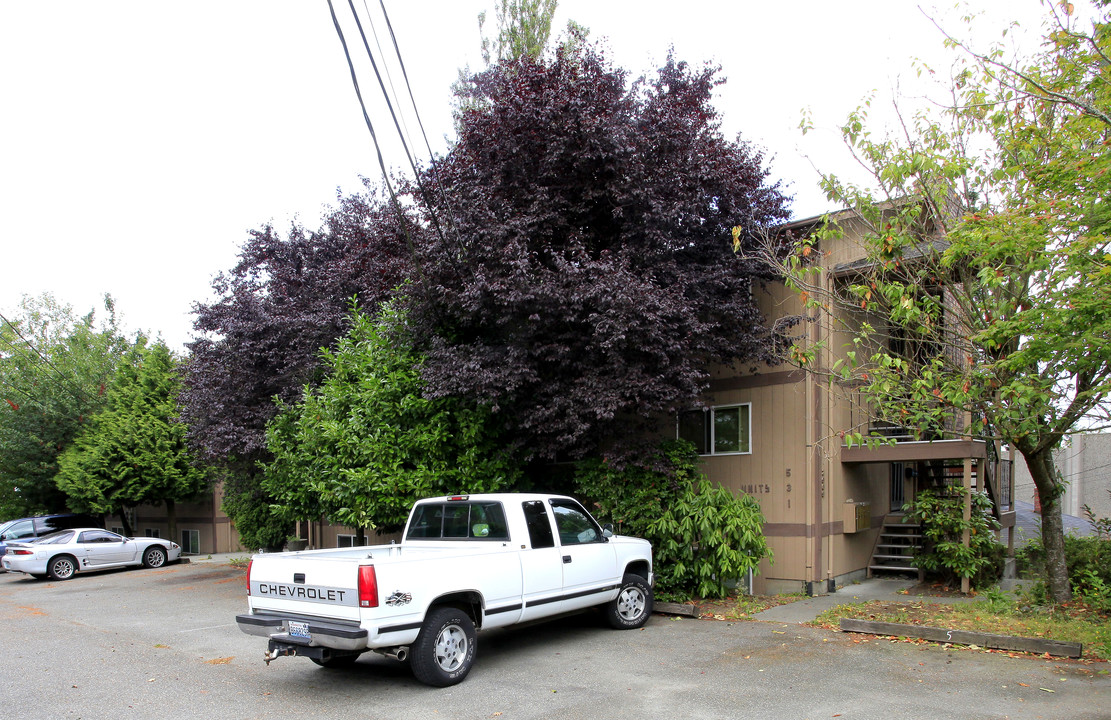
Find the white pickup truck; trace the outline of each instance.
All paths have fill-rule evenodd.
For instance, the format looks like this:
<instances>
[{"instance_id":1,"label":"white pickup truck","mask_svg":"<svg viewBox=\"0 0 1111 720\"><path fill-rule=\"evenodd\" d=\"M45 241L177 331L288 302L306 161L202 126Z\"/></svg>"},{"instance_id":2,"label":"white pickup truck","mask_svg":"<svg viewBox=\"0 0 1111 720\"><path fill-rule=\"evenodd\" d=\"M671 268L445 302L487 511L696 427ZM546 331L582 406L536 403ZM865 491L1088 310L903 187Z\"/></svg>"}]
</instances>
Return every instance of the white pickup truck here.
<instances>
[{"instance_id":1,"label":"white pickup truck","mask_svg":"<svg viewBox=\"0 0 1111 720\"><path fill-rule=\"evenodd\" d=\"M401 544L254 555L248 569L248 612L235 618L242 632L269 638L266 663L282 655L304 656L327 668L353 663L362 652L371 650L400 661L408 660L418 681L440 687L462 682L474 662L477 630L512 625L602 605L611 626L622 629L641 628L653 610L651 546L646 540L613 535L608 526L604 530L577 501L569 497L539 494L484 494L423 499L412 507Z\"/></svg>"}]
</instances>

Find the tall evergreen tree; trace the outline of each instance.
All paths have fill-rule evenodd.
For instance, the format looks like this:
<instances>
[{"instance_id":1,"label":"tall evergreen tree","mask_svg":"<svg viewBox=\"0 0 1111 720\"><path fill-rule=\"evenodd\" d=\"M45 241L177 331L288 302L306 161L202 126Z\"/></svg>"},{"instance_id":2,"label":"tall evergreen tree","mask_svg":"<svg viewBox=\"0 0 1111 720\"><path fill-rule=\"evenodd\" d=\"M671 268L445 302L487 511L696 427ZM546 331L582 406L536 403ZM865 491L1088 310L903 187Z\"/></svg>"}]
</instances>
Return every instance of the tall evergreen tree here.
<instances>
[{"instance_id":1,"label":"tall evergreen tree","mask_svg":"<svg viewBox=\"0 0 1111 720\"><path fill-rule=\"evenodd\" d=\"M132 533L126 510L145 503L166 505L171 537L177 537L175 503L194 498L209 485L205 473L197 467L186 443L186 427L177 421L180 380L177 362L161 341L149 347L141 340L124 358L108 390L108 408L91 418L87 426L60 458L57 483L75 508L100 513L114 513L122 518L126 534Z\"/></svg>"}]
</instances>

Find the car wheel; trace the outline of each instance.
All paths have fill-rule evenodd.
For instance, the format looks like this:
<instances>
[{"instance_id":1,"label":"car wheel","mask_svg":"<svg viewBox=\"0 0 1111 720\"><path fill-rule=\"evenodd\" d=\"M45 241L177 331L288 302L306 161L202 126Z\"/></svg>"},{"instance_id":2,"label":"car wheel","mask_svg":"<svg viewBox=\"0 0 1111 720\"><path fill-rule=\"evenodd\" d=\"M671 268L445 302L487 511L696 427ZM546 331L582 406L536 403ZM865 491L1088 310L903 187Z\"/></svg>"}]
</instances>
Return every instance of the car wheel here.
<instances>
[{"instance_id":1,"label":"car wheel","mask_svg":"<svg viewBox=\"0 0 1111 720\"><path fill-rule=\"evenodd\" d=\"M606 606L606 613L607 619L612 627L618 629L634 629L644 626L652 611L653 603L652 591L645 578L635 574L625 574L617 597Z\"/></svg>"},{"instance_id":2,"label":"car wheel","mask_svg":"<svg viewBox=\"0 0 1111 720\"><path fill-rule=\"evenodd\" d=\"M167 557L166 552L161 546L152 546L146 550L143 556L143 566L151 568L157 568L163 566L166 562Z\"/></svg>"},{"instance_id":3,"label":"car wheel","mask_svg":"<svg viewBox=\"0 0 1111 720\"><path fill-rule=\"evenodd\" d=\"M322 659L311 658L312 662L322 667L331 669L348 667L354 664L361 655L358 653L334 653Z\"/></svg>"},{"instance_id":4,"label":"car wheel","mask_svg":"<svg viewBox=\"0 0 1111 720\"><path fill-rule=\"evenodd\" d=\"M469 672L473 664L476 650L476 634L474 624L468 615L460 609L452 607L438 607L430 610L411 650L410 658L413 674L420 682L437 687L444 687L461 682Z\"/></svg>"},{"instance_id":5,"label":"car wheel","mask_svg":"<svg viewBox=\"0 0 1111 720\"><path fill-rule=\"evenodd\" d=\"M60 555L50 560L47 568L49 577L58 580L66 580L72 577L77 571L77 565L76 561L72 556L66 555Z\"/></svg>"}]
</instances>

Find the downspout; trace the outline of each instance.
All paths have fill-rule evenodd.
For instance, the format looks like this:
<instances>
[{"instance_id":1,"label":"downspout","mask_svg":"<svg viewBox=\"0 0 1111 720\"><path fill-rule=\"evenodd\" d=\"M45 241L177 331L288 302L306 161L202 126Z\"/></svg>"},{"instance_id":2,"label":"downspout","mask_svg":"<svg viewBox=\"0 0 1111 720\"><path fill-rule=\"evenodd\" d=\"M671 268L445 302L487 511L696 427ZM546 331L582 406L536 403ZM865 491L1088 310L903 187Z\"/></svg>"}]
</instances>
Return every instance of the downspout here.
<instances>
[{"instance_id":1,"label":"downspout","mask_svg":"<svg viewBox=\"0 0 1111 720\"><path fill-rule=\"evenodd\" d=\"M804 588L808 594L813 595L815 582L821 566L821 536L820 517L821 513L820 496L822 480L821 446L818 435L821 428L822 403L815 372L806 372L807 435L806 472L805 499L806 555ZM809 332L814 347L818 346L822 338L822 317L819 313ZM825 352L817 352L814 357L817 367L810 370L820 370L825 364Z\"/></svg>"},{"instance_id":2,"label":"downspout","mask_svg":"<svg viewBox=\"0 0 1111 720\"><path fill-rule=\"evenodd\" d=\"M822 489L826 502L825 527L826 593L833 592L833 555L832 530L834 515L831 487L832 477L833 457L831 452L826 452L824 458L824 469ZM832 376L826 386L826 395L822 410L824 414L824 427L832 430L833 382ZM825 349L825 368L829 369L833 365L832 350L828 345ZM832 325L827 328L826 337L833 337ZM832 281L827 277L827 291L832 291Z\"/></svg>"}]
</instances>

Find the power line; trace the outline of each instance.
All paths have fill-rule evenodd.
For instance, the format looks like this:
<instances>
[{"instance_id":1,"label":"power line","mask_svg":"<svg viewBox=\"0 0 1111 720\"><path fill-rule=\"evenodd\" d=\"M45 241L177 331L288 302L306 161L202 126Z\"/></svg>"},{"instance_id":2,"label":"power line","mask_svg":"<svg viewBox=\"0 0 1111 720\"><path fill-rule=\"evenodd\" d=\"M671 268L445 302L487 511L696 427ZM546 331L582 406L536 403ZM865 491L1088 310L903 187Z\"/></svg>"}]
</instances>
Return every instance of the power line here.
<instances>
[{"instance_id":1,"label":"power line","mask_svg":"<svg viewBox=\"0 0 1111 720\"><path fill-rule=\"evenodd\" d=\"M425 201L435 232L446 245L447 239L443 232L436 214L432 206L428 201L427 193L406 139L406 133L403 132L389 94L387 90L377 63L371 50L364 30L352 0L348 0L349 7L356 24L366 52L376 77L385 102L390 114L406 157L413 172L415 182L422 197ZM344 44L346 53L346 42Z\"/></svg>"},{"instance_id":2,"label":"power line","mask_svg":"<svg viewBox=\"0 0 1111 720\"><path fill-rule=\"evenodd\" d=\"M332 0L328 0L329 10L348 64L350 75L365 122L372 138L378 161L389 196L400 218L411 256L416 260L415 250L404 213L390 180L376 132L368 113L346 39L334 9ZM416 269L420 272L419 263Z\"/></svg>"},{"instance_id":3,"label":"power line","mask_svg":"<svg viewBox=\"0 0 1111 720\"><path fill-rule=\"evenodd\" d=\"M408 93L411 105L424 141L430 162L429 171L437 187L444 207L448 214L448 221L457 238L458 236L458 229L455 223L455 219L451 204L448 199L437 170L434 155L415 100L405 64L402 57L399 45L383 0L379 0L383 16L385 20Z\"/></svg>"}]
</instances>

